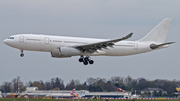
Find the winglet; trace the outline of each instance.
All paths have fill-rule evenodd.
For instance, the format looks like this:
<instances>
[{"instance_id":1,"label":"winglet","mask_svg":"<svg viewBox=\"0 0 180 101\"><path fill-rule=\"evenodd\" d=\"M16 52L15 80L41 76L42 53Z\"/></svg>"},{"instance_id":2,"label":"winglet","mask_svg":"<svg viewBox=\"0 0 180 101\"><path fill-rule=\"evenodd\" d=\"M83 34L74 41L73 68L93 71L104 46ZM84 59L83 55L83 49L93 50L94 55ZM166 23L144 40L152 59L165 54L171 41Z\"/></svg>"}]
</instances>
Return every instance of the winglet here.
<instances>
[{"instance_id":1,"label":"winglet","mask_svg":"<svg viewBox=\"0 0 180 101\"><path fill-rule=\"evenodd\" d=\"M116 42L120 42L118 41L124 40L129 38L134 34L132 33L128 34L127 36L117 39L111 40L108 42L114 42L115 43Z\"/></svg>"},{"instance_id":2,"label":"winglet","mask_svg":"<svg viewBox=\"0 0 180 101\"><path fill-rule=\"evenodd\" d=\"M133 34L134 33L131 33L129 34L123 38L127 39L130 38Z\"/></svg>"}]
</instances>

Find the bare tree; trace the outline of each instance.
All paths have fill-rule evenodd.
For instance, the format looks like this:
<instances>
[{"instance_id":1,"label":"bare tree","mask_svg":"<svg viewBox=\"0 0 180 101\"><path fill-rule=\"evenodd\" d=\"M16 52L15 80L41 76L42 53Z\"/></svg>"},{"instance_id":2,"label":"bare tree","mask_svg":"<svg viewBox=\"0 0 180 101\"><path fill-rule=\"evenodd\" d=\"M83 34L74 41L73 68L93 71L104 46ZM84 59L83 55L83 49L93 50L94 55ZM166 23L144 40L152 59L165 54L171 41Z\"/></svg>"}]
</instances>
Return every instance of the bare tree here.
<instances>
[{"instance_id":1,"label":"bare tree","mask_svg":"<svg viewBox=\"0 0 180 101\"><path fill-rule=\"evenodd\" d=\"M38 81L34 81L32 85L34 87L38 87L40 91L41 90L43 89L41 83Z\"/></svg>"},{"instance_id":2,"label":"bare tree","mask_svg":"<svg viewBox=\"0 0 180 101\"><path fill-rule=\"evenodd\" d=\"M93 85L96 81L96 79L95 79L91 77L89 79L88 77L86 81L88 85Z\"/></svg>"},{"instance_id":3,"label":"bare tree","mask_svg":"<svg viewBox=\"0 0 180 101\"><path fill-rule=\"evenodd\" d=\"M3 89L5 93L10 92L11 92L11 82L4 82L3 85Z\"/></svg>"},{"instance_id":4,"label":"bare tree","mask_svg":"<svg viewBox=\"0 0 180 101\"><path fill-rule=\"evenodd\" d=\"M12 86L13 86L12 88L12 92L17 92L18 90L18 86L17 79L15 77L12 81Z\"/></svg>"},{"instance_id":5,"label":"bare tree","mask_svg":"<svg viewBox=\"0 0 180 101\"><path fill-rule=\"evenodd\" d=\"M51 90L51 83L50 82L46 82L45 85L45 90Z\"/></svg>"},{"instance_id":6,"label":"bare tree","mask_svg":"<svg viewBox=\"0 0 180 101\"><path fill-rule=\"evenodd\" d=\"M75 80L73 78L70 82L70 83L67 84L66 88L67 90L71 90L75 88L76 87L75 82Z\"/></svg>"}]
</instances>

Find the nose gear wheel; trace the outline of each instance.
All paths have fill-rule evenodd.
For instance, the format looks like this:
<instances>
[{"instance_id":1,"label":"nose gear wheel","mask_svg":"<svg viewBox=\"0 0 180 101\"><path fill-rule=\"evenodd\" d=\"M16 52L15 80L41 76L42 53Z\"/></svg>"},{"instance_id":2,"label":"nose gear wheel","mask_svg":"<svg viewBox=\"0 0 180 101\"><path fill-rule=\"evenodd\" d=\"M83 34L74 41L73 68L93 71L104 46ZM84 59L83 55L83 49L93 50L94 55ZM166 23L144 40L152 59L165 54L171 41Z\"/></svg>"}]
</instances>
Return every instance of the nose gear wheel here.
<instances>
[{"instance_id":1,"label":"nose gear wheel","mask_svg":"<svg viewBox=\"0 0 180 101\"><path fill-rule=\"evenodd\" d=\"M23 57L24 57L24 54L22 49L21 52L20 56Z\"/></svg>"}]
</instances>

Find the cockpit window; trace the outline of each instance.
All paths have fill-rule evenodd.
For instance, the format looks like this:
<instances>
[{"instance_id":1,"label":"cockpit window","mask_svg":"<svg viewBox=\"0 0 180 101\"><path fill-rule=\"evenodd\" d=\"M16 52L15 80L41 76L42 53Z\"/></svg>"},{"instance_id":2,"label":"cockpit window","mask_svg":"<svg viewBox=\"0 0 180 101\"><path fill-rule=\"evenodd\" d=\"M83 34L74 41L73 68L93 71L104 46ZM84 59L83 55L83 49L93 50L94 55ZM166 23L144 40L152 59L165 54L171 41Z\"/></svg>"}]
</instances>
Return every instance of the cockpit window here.
<instances>
[{"instance_id":1,"label":"cockpit window","mask_svg":"<svg viewBox=\"0 0 180 101\"><path fill-rule=\"evenodd\" d=\"M14 37L8 37L8 39L14 39Z\"/></svg>"}]
</instances>

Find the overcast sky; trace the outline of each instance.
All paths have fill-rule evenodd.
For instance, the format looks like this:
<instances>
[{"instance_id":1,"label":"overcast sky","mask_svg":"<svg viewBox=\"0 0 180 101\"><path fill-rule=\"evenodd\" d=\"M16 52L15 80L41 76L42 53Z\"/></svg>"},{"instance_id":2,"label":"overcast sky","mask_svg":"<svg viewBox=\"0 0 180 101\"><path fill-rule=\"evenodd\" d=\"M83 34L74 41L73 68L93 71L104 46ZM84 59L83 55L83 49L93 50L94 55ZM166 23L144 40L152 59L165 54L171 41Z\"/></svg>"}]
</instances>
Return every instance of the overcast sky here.
<instances>
[{"instance_id":1,"label":"overcast sky","mask_svg":"<svg viewBox=\"0 0 180 101\"><path fill-rule=\"evenodd\" d=\"M79 79L81 83L90 77L97 78L97 77L109 79L114 76L118 76L127 77L128 75L134 78L144 77L145 78L151 80L157 79L180 80L179 75L180 67L180 48L179 44L180 40L180 0L0 0L0 66L0 84L6 81L10 81L20 75L22 81L25 82L39 80L47 81L53 78L58 77L63 79L67 83L72 79ZM170 42L174 41L177 43L170 45L169 48L162 49L147 53L129 56L117 57L105 57L107 56L90 57L96 62L92 65L84 66L83 64L78 62L79 57L75 57L63 59L51 58L50 53L25 51L25 57L22 58L19 56L20 50L12 48L4 44L3 40L9 36L21 33L27 33L69 36L82 37L103 38L110 39L123 37L131 32L135 33L129 40L138 40L144 36L164 18L173 18L174 20L165 42Z\"/></svg>"}]
</instances>

